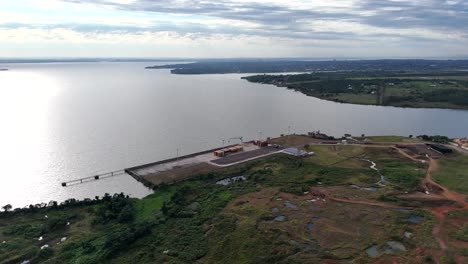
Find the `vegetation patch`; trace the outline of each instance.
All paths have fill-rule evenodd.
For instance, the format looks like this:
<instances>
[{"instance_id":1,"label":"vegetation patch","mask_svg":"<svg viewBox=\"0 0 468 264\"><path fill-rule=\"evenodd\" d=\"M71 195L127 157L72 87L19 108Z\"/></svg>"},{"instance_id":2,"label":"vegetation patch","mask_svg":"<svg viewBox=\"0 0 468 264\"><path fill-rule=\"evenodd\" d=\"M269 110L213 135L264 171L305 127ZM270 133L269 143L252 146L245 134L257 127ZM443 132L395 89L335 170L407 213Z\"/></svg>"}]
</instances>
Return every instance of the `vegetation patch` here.
<instances>
[{"instance_id":1,"label":"vegetation patch","mask_svg":"<svg viewBox=\"0 0 468 264\"><path fill-rule=\"evenodd\" d=\"M275 85L302 92L307 95L341 103L347 103L373 105L385 105L402 107L431 108L449 108L468 109L468 83L466 79L466 73L452 72L369 72L322 72L306 74L288 75L257 75L245 77L247 81ZM451 78L440 79L441 75Z\"/></svg>"},{"instance_id":2,"label":"vegetation patch","mask_svg":"<svg viewBox=\"0 0 468 264\"><path fill-rule=\"evenodd\" d=\"M432 173L432 177L440 184L460 193L468 194L468 156L457 153L449 155L438 161L439 169Z\"/></svg>"}]
</instances>

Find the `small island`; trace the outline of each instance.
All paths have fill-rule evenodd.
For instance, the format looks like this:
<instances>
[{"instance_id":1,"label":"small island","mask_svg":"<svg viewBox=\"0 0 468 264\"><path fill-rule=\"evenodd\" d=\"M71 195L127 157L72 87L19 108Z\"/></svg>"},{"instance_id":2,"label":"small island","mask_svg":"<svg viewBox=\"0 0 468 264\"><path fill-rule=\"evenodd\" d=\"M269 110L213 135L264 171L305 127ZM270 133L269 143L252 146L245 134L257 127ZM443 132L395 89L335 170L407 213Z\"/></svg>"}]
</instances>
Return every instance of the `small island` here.
<instances>
[{"instance_id":1,"label":"small island","mask_svg":"<svg viewBox=\"0 0 468 264\"><path fill-rule=\"evenodd\" d=\"M255 75L242 78L250 82L270 84L298 91L306 95L341 103L390 106L416 108L435 108L468 109L468 72L458 71L344 71L342 72L319 72L303 74L271 75Z\"/></svg>"},{"instance_id":2,"label":"small island","mask_svg":"<svg viewBox=\"0 0 468 264\"><path fill-rule=\"evenodd\" d=\"M0 71L8 71L8 69L0 69Z\"/></svg>"}]
</instances>

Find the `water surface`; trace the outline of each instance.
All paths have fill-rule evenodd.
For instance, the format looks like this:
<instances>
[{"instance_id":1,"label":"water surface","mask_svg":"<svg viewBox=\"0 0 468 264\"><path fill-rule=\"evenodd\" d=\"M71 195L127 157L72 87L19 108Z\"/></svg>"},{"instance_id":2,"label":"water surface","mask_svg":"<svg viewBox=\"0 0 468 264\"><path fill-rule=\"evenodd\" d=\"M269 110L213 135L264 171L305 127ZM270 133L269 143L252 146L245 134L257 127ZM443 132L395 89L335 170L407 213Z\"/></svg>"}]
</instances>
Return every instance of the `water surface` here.
<instances>
[{"instance_id":1,"label":"water surface","mask_svg":"<svg viewBox=\"0 0 468 264\"><path fill-rule=\"evenodd\" d=\"M9 203L16 207L53 200L62 201L68 198L86 198L107 193L124 192L140 198L151 192L128 176L120 176L95 182L63 188L61 182L155 161L176 156L178 148L181 155L220 146L223 140L240 136L249 139L268 136L277 136L288 132L303 133L316 130L339 136L345 133L375 135L441 134L454 137L468 135L468 111L433 109L406 109L402 108L340 104L309 97L297 92L268 85L250 83L240 79L243 75L235 74L213 75L171 75L168 70L145 70L144 67L155 63L55 63L51 64L13 64L0 66L11 70L0 72L0 158L2 172L0 176L0 206Z\"/></svg>"}]
</instances>

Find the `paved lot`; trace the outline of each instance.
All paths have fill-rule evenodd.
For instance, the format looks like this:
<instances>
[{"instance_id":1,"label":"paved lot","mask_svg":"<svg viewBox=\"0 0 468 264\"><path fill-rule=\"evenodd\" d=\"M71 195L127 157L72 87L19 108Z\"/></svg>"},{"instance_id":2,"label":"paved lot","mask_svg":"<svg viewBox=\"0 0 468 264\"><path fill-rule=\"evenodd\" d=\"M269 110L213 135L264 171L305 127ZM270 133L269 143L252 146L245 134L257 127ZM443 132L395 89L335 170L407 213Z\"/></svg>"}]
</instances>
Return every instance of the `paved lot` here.
<instances>
[{"instance_id":1,"label":"paved lot","mask_svg":"<svg viewBox=\"0 0 468 264\"><path fill-rule=\"evenodd\" d=\"M270 147L267 147L263 148L250 151L246 151L235 154L230 155L226 157L211 161L211 163L218 165L227 165L244 161L252 159L274 153L274 152L278 152L280 149Z\"/></svg>"},{"instance_id":2,"label":"paved lot","mask_svg":"<svg viewBox=\"0 0 468 264\"><path fill-rule=\"evenodd\" d=\"M207 162L213 159L214 155L212 153L204 154L189 158L181 159L177 161L173 161L165 163L147 166L139 169L133 170L133 172L140 176L154 175L159 172L162 172L182 167L187 167L198 164Z\"/></svg>"},{"instance_id":3,"label":"paved lot","mask_svg":"<svg viewBox=\"0 0 468 264\"><path fill-rule=\"evenodd\" d=\"M141 177L153 175L164 172L177 169L191 167L198 164L207 163L211 161L214 163L217 160L226 158L219 158L215 156L211 153L201 154L193 157L187 158L182 158L176 161L172 161L159 164L145 166L131 171ZM247 153L253 151L258 150L258 147L250 143L246 143L242 146L244 147L244 151L239 153L240 154ZM234 154L231 156L238 155L238 154Z\"/></svg>"}]
</instances>

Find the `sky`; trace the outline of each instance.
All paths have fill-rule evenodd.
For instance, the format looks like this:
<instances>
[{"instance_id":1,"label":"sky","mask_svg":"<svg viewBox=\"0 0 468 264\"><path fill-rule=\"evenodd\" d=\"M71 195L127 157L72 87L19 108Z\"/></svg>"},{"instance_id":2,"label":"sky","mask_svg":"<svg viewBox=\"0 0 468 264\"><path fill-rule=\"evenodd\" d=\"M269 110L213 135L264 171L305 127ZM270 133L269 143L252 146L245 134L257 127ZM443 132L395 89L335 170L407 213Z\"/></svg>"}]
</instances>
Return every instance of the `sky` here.
<instances>
[{"instance_id":1,"label":"sky","mask_svg":"<svg viewBox=\"0 0 468 264\"><path fill-rule=\"evenodd\" d=\"M0 0L0 57L8 58L31 57L75 57L194 58L276 57L340 58L447 58L468 57L468 0L290 0L286 1L242 0L76 0Z\"/></svg>"}]
</instances>

